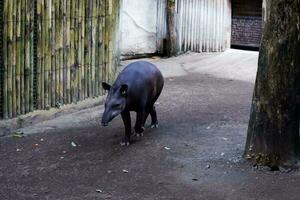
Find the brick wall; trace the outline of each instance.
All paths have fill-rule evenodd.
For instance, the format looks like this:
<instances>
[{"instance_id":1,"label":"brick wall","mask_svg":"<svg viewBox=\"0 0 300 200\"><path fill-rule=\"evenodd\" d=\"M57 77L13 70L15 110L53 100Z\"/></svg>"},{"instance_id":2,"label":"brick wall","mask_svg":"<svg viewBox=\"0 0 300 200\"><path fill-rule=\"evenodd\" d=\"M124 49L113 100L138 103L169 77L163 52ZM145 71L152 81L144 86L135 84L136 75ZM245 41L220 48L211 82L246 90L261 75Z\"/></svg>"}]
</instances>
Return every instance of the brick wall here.
<instances>
[{"instance_id":1,"label":"brick wall","mask_svg":"<svg viewBox=\"0 0 300 200\"><path fill-rule=\"evenodd\" d=\"M232 39L231 44L235 46L259 47L262 33L262 19L261 17L253 16L233 16L232 19Z\"/></svg>"}]
</instances>

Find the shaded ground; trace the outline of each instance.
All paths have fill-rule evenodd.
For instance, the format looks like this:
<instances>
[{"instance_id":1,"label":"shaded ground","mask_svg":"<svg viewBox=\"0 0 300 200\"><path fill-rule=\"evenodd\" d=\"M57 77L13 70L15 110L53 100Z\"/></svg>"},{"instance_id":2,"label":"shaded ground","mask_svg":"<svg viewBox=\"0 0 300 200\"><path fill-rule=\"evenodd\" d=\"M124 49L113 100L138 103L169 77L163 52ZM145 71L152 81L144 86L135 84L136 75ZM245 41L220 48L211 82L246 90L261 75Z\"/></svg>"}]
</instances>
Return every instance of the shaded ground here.
<instances>
[{"instance_id":1,"label":"shaded ground","mask_svg":"<svg viewBox=\"0 0 300 200\"><path fill-rule=\"evenodd\" d=\"M163 93L157 104L157 108L160 124L158 129L147 129L143 138L139 139L135 138L135 143L128 147L120 147L119 142L123 136L123 125L120 118L115 119L108 129L101 127L99 123L103 107L99 106L60 117L56 119L23 129L26 135L22 138L8 137L0 138L0 199L18 200L23 199L68 199L72 200L87 199L174 199L183 200L200 199L223 200L258 199L263 200L278 199L299 199L300 191L300 174L298 170L289 173L275 172L252 168L250 164L241 160L245 139L254 79L257 53L234 51L230 50L227 54L209 55L200 55L192 54L166 60L151 60L160 67L167 78ZM78 146L73 148L72 141ZM247 68L243 69L243 61Z\"/></svg>"}]
</instances>

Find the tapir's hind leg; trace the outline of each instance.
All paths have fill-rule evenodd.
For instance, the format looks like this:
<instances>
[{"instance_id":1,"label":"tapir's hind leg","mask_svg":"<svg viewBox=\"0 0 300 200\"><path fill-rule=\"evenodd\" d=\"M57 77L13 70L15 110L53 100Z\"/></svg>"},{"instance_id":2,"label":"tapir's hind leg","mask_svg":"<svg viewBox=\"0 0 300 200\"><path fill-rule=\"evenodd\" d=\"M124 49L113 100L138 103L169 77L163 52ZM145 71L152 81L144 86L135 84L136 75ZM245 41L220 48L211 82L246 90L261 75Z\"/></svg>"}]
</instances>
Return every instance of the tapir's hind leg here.
<instances>
[{"instance_id":1,"label":"tapir's hind leg","mask_svg":"<svg viewBox=\"0 0 300 200\"><path fill-rule=\"evenodd\" d=\"M138 137L139 136L143 136L143 133L145 129L144 126L146 120L148 115L150 114L144 110L140 110L142 111L138 111L137 114L135 126L135 131Z\"/></svg>"},{"instance_id":2,"label":"tapir's hind leg","mask_svg":"<svg viewBox=\"0 0 300 200\"><path fill-rule=\"evenodd\" d=\"M158 128L158 123L156 110L154 104L150 112L151 118L151 128Z\"/></svg>"},{"instance_id":3,"label":"tapir's hind leg","mask_svg":"<svg viewBox=\"0 0 300 200\"><path fill-rule=\"evenodd\" d=\"M121 141L121 145L124 146L128 146L130 144L131 128L131 121L130 112L128 111L123 111L121 114L123 122L124 122L125 130L125 136L123 140Z\"/></svg>"}]
</instances>

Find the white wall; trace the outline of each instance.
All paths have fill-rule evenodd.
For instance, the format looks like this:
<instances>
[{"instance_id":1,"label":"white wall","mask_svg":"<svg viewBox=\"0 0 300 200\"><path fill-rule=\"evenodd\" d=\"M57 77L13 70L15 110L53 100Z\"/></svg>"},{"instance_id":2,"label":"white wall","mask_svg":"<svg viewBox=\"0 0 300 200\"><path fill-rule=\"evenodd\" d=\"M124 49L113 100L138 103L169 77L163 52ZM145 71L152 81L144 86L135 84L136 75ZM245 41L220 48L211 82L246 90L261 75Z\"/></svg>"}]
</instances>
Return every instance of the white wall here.
<instances>
[{"instance_id":1,"label":"white wall","mask_svg":"<svg viewBox=\"0 0 300 200\"><path fill-rule=\"evenodd\" d=\"M191 51L196 52L221 52L229 48L230 48L231 32L231 0L176 0L177 15L176 20L179 50L183 52ZM163 48L163 41L166 36L166 0L123 0L123 7L121 10L121 31L122 35L121 40L121 55L127 55L162 52Z\"/></svg>"},{"instance_id":2,"label":"white wall","mask_svg":"<svg viewBox=\"0 0 300 200\"><path fill-rule=\"evenodd\" d=\"M156 37L157 27L156 29L157 21L157 0L123 0L123 5L121 11L121 54L124 55L140 54L147 53L155 53L157 48L156 47Z\"/></svg>"}]
</instances>

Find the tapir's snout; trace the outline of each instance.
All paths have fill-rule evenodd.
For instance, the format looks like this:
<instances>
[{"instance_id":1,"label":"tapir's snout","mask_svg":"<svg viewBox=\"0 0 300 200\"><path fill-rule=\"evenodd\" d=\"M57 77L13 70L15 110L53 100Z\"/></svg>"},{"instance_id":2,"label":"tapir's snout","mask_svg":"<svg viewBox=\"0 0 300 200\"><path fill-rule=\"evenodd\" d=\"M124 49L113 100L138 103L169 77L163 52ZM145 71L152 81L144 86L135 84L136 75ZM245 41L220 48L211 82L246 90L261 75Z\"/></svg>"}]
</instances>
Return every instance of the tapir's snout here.
<instances>
[{"instance_id":1,"label":"tapir's snout","mask_svg":"<svg viewBox=\"0 0 300 200\"><path fill-rule=\"evenodd\" d=\"M113 112L110 111L110 110L105 110L102 116L101 125L105 127L108 126L109 122L110 122L120 113L115 111Z\"/></svg>"},{"instance_id":2,"label":"tapir's snout","mask_svg":"<svg viewBox=\"0 0 300 200\"><path fill-rule=\"evenodd\" d=\"M102 117L101 124L101 125L105 127L108 126L108 125L110 121L110 118L109 120L110 117L109 118L105 112Z\"/></svg>"},{"instance_id":3,"label":"tapir's snout","mask_svg":"<svg viewBox=\"0 0 300 200\"><path fill-rule=\"evenodd\" d=\"M108 112L104 111L103 115L102 116L101 125L105 127L108 126L108 125L110 121L110 116Z\"/></svg>"}]
</instances>

